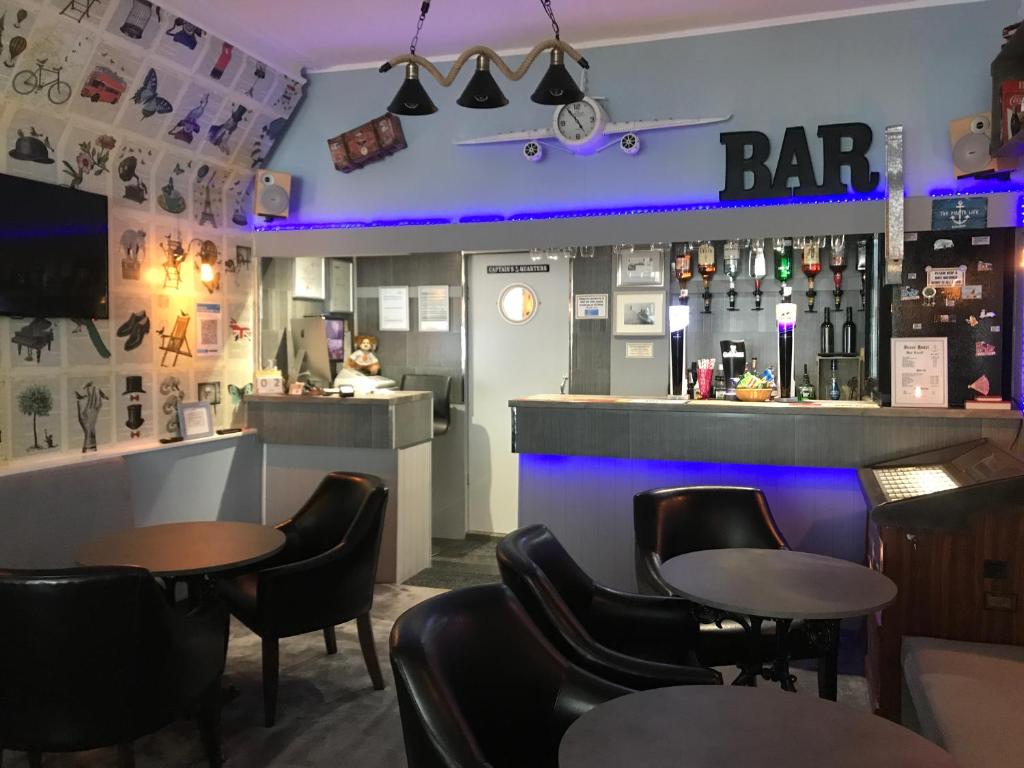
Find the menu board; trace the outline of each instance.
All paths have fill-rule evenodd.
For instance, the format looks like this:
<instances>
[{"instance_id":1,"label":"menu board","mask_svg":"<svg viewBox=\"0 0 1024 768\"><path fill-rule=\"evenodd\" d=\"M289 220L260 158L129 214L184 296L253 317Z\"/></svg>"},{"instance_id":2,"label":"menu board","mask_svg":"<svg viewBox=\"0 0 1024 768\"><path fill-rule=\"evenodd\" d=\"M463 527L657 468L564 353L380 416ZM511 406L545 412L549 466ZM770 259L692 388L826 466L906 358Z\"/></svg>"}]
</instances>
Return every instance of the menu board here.
<instances>
[{"instance_id":1,"label":"menu board","mask_svg":"<svg viewBox=\"0 0 1024 768\"><path fill-rule=\"evenodd\" d=\"M891 390L893 407L948 407L947 338L892 338L891 343Z\"/></svg>"}]
</instances>

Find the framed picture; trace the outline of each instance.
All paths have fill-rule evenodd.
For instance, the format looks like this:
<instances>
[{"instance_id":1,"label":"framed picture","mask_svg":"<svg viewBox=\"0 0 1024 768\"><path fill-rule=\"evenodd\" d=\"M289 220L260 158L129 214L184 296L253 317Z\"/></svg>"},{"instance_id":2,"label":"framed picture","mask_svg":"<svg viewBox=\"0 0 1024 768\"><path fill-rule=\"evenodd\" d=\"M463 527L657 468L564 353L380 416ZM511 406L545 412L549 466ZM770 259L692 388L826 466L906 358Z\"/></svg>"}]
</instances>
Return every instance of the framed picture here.
<instances>
[{"instance_id":1,"label":"framed picture","mask_svg":"<svg viewBox=\"0 0 1024 768\"><path fill-rule=\"evenodd\" d=\"M410 331L409 304L409 286L382 286L378 288L379 310L379 318L378 327L380 331Z\"/></svg>"},{"instance_id":2,"label":"framed picture","mask_svg":"<svg viewBox=\"0 0 1024 768\"><path fill-rule=\"evenodd\" d=\"M293 294L294 298L324 300L326 296L325 291L325 270L324 259L319 257L294 257L294 287Z\"/></svg>"},{"instance_id":3,"label":"framed picture","mask_svg":"<svg viewBox=\"0 0 1024 768\"><path fill-rule=\"evenodd\" d=\"M207 402L178 403L178 418L181 437L186 440L208 437L214 435L214 423L211 404Z\"/></svg>"},{"instance_id":4,"label":"framed picture","mask_svg":"<svg viewBox=\"0 0 1024 768\"><path fill-rule=\"evenodd\" d=\"M617 286L626 288L639 287L662 287L664 283L664 278L667 255L665 248L658 244L646 249L636 249L632 246L620 246L616 249L617 257Z\"/></svg>"},{"instance_id":5,"label":"framed picture","mask_svg":"<svg viewBox=\"0 0 1024 768\"><path fill-rule=\"evenodd\" d=\"M638 292L634 293L615 293L615 302L614 335L619 336L662 336L665 332L665 294L661 292Z\"/></svg>"},{"instance_id":6,"label":"framed picture","mask_svg":"<svg viewBox=\"0 0 1024 768\"><path fill-rule=\"evenodd\" d=\"M891 394L893 407L948 407L948 340L944 337L893 337L891 341Z\"/></svg>"}]
</instances>

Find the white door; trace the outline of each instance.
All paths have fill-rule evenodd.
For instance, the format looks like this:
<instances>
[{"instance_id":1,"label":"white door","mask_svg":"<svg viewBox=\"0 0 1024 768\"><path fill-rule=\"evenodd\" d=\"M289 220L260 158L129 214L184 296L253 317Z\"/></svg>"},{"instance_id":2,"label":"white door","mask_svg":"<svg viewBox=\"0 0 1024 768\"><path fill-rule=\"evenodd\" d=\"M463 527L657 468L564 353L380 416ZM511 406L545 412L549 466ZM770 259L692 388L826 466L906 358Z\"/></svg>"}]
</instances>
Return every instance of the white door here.
<instances>
[{"instance_id":1,"label":"white door","mask_svg":"<svg viewBox=\"0 0 1024 768\"><path fill-rule=\"evenodd\" d=\"M468 530L479 532L506 533L518 528L518 458L511 450L511 417L508 400L528 395L558 393L568 367L570 314L570 264L562 257L535 261L528 252L497 254L474 254L468 257L468 355L469 389L467 401L470 425L468 444ZM498 268L521 266L549 268L545 271L512 273ZM515 323L502 317L501 306L509 316L521 311L531 315L523 322Z\"/></svg>"}]
</instances>

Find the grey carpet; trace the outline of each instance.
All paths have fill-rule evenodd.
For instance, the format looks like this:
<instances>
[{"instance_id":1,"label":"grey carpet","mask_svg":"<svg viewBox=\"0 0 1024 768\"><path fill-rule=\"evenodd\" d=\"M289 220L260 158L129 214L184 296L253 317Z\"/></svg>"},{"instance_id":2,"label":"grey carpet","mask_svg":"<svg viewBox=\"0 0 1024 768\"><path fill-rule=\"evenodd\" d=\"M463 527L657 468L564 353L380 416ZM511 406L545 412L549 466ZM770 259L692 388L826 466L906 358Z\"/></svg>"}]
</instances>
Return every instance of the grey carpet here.
<instances>
[{"instance_id":1,"label":"grey carpet","mask_svg":"<svg viewBox=\"0 0 1024 768\"><path fill-rule=\"evenodd\" d=\"M408 585L450 589L500 581L500 576L495 557L495 547L502 537L477 534L468 534L464 540L434 539L431 566L407 581Z\"/></svg>"},{"instance_id":2,"label":"grey carpet","mask_svg":"<svg viewBox=\"0 0 1024 768\"><path fill-rule=\"evenodd\" d=\"M223 748L228 768L307 768L345 766L364 768L402 768L406 767L399 714L387 652L388 634L396 618L409 607L442 591L423 587L382 585L377 588L373 614L374 635L386 685L384 692L373 691L361 656L354 622L338 627L338 655L326 656L320 632L281 641L280 659L281 672L277 724L269 730L262 726L260 639L239 624L232 623L226 678L240 690L240 696L223 707ZM193 722L180 722L135 742L137 768L203 768L205 764L197 730ZM44 768L106 768L116 766L116 750L102 749L84 753L44 755ZM867 687L863 677L842 675L839 684L839 701L856 709L869 712ZM794 668L801 694L817 695L815 672ZM8 752L4 755L3 768L26 768L27 762L23 754ZM736 675L733 669L722 669L727 681Z\"/></svg>"}]
</instances>

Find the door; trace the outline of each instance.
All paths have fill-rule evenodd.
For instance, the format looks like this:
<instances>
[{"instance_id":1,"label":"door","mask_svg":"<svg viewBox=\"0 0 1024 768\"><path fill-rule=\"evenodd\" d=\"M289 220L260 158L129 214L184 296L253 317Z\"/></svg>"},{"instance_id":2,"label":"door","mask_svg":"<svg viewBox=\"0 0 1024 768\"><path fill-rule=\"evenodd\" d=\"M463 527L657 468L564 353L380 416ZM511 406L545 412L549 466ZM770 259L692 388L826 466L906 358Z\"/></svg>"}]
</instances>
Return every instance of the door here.
<instances>
[{"instance_id":1,"label":"door","mask_svg":"<svg viewBox=\"0 0 1024 768\"><path fill-rule=\"evenodd\" d=\"M558 393L568 367L570 315L570 264L560 254L555 261L545 253L540 261L528 253L506 253L498 254L474 254L468 257L468 405L470 427L468 441L468 530L480 532L506 533L518 527L518 458L511 450L511 417L508 400L528 395ZM522 267L547 271L516 272Z\"/></svg>"}]
</instances>

